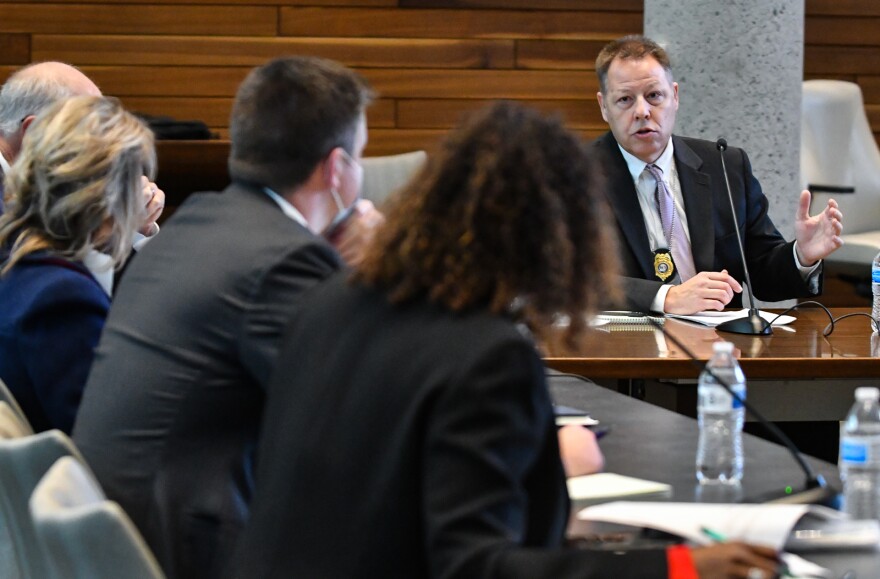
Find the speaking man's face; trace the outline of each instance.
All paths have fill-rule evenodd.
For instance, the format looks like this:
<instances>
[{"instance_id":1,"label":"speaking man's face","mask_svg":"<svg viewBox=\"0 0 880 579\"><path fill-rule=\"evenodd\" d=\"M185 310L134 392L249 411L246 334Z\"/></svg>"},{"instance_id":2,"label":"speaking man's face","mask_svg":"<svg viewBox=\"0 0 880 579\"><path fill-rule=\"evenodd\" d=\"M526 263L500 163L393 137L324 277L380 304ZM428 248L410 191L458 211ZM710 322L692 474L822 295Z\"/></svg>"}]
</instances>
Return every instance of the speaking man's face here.
<instances>
[{"instance_id":1,"label":"speaking man's face","mask_svg":"<svg viewBox=\"0 0 880 579\"><path fill-rule=\"evenodd\" d=\"M646 163L654 162L666 148L673 130L678 104L678 85L672 81L666 70L651 55L641 59L615 59L610 65L606 80L605 94L599 92L597 96L603 119L608 123L617 142L627 151Z\"/></svg>"}]
</instances>

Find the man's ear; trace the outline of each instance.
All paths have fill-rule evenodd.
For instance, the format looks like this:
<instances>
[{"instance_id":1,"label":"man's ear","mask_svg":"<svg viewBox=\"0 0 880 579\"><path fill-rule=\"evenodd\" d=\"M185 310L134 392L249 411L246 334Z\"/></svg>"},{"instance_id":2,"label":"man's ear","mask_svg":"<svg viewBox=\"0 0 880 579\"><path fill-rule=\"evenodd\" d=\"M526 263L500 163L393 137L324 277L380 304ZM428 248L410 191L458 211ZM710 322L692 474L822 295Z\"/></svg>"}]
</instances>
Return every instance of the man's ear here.
<instances>
[{"instance_id":1,"label":"man's ear","mask_svg":"<svg viewBox=\"0 0 880 579\"><path fill-rule=\"evenodd\" d=\"M597 99L601 114L603 119L606 123L608 122L603 95L600 90L597 94Z\"/></svg>"},{"instance_id":2,"label":"man's ear","mask_svg":"<svg viewBox=\"0 0 880 579\"><path fill-rule=\"evenodd\" d=\"M35 119L35 115L28 115L22 120L21 125L21 130L22 136L25 134L31 124Z\"/></svg>"},{"instance_id":3,"label":"man's ear","mask_svg":"<svg viewBox=\"0 0 880 579\"><path fill-rule=\"evenodd\" d=\"M341 176L345 163L344 154L341 147L335 147L325 159L324 164L324 176L325 184L334 189L338 189L341 181Z\"/></svg>"}]
</instances>

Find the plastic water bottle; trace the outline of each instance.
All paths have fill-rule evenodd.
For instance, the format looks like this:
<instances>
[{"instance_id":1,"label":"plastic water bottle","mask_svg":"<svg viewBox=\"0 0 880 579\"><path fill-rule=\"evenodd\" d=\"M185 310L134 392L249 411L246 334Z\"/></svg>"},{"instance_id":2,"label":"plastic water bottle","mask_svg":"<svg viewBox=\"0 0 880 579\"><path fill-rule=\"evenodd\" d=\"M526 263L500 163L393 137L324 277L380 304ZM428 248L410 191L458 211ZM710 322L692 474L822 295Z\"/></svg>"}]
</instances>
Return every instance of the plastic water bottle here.
<instances>
[{"instance_id":1,"label":"plastic water bottle","mask_svg":"<svg viewBox=\"0 0 880 579\"><path fill-rule=\"evenodd\" d=\"M856 519L880 519L880 401L880 390L873 387L860 387L855 390L855 403L846 418L841 439L839 465L841 477L844 483L844 510Z\"/></svg>"},{"instance_id":2,"label":"plastic water bottle","mask_svg":"<svg viewBox=\"0 0 880 579\"><path fill-rule=\"evenodd\" d=\"M876 320L880 320L880 253L878 253L873 260L872 265L872 290L873 298L872 317ZM874 325L874 330L875 332L879 329Z\"/></svg>"},{"instance_id":3,"label":"plastic water bottle","mask_svg":"<svg viewBox=\"0 0 880 579\"><path fill-rule=\"evenodd\" d=\"M700 484L737 484L741 481L743 472L742 432L744 420L744 408L742 402L736 399L719 384L705 369L698 379L698 420L700 431L696 462L696 475ZM729 342L714 342L713 355L706 366L744 400L746 396L745 377L733 353L733 344Z\"/></svg>"}]
</instances>

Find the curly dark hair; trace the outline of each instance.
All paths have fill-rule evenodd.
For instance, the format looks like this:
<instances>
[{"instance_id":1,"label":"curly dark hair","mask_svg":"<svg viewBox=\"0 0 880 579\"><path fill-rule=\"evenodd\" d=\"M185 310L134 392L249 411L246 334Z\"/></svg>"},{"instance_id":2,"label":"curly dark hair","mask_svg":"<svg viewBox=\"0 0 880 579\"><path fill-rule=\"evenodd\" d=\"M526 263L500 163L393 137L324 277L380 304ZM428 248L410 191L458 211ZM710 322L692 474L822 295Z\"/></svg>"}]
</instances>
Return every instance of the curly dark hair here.
<instances>
[{"instance_id":1,"label":"curly dark hair","mask_svg":"<svg viewBox=\"0 0 880 579\"><path fill-rule=\"evenodd\" d=\"M512 305L533 330L539 333L561 315L570 318L568 337L574 340L584 328L584 314L596 308L600 293L618 295L615 283L616 243L609 226L610 212L595 179L599 174L593 168L584 145L555 118L549 118L521 105L501 101L475 114L447 139L441 151L430 159L420 174L386 204L387 222L367 250L353 277L365 284L385 287L394 304L422 296L455 312L482 306L496 313L511 312Z\"/></svg>"}]
</instances>

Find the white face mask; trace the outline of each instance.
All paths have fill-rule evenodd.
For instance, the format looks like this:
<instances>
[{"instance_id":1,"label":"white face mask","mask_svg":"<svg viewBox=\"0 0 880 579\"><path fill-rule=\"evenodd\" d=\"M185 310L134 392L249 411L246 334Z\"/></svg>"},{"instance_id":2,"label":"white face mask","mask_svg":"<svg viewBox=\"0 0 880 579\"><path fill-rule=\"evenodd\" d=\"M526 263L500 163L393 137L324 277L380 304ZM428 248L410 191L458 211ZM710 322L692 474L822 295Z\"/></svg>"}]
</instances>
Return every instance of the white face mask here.
<instances>
[{"instance_id":1,"label":"white face mask","mask_svg":"<svg viewBox=\"0 0 880 579\"><path fill-rule=\"evenodd\" d=\"M330 237L349 219L354 212L360 196L360 191L358 190L357 195L350 205L346 207L339 193L335 188L331 188L330 193L337 207L337 213L321 234L325 237ZM356 161L342 148L343 162L352 168L361 171L360 164Z\"/></svg>"},{"instance_id":2,"label":"white face mask","mask_svg":"<svg viewBox=\"0 0 880 579\"><path fill-rule=\"evenodd\" d=\"M330 193L337 207L337 213L331 221L325 228L322 233L323 236L328 238L338 231L341 226L352 216L355 211L358 200L357 197L350 206L345 207L343 202L339 194L335 189L331 189Z\"/></svg>"}]
</instances>

